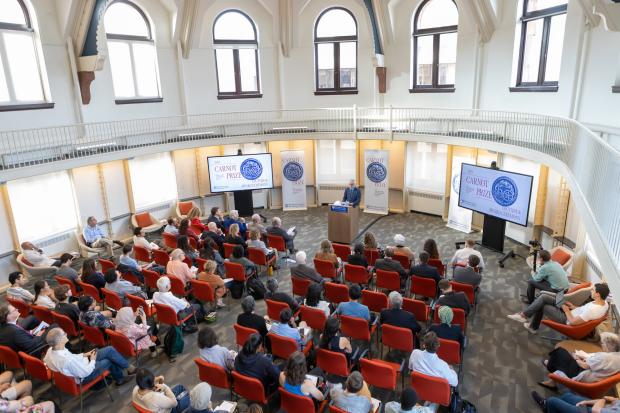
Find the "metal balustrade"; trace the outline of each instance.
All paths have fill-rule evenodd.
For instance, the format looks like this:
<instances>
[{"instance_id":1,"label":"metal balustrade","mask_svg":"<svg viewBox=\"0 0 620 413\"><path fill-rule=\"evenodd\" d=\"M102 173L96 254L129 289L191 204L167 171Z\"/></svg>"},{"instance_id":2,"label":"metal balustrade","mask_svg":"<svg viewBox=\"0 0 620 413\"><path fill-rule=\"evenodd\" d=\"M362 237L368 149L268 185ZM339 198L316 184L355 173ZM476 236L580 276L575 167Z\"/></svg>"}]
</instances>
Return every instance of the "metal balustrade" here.
<instances>
[{"instance_id":1,"label":"metal balustrade","mask_svg":"<svg viewBox=\"0 0 620 413\"><path fill-rule=\"evenodd\" d=\"M104 154L114 155L116 159L126 158L132 149L151 147L153 152L178 147L205 146L226 143L237 143L260 140L294 139L297 134L300 139L385 139L441 141L452 144L493 148L507 152L512 148L547 155L544 161L570 177L571 189L583 202L579 212L587 213L604 243L616 273L620 263L620 154L596 135L579 123L568 119L537 114L465 109L411 108L368 108L346 107L345 108L266 111L208 114L94 123L0 132L0 181L28 175L27 170L34 165L50 164L50 169L66 169L69 160L92 157L93 164Z\"/></svg>"}]
</instances>

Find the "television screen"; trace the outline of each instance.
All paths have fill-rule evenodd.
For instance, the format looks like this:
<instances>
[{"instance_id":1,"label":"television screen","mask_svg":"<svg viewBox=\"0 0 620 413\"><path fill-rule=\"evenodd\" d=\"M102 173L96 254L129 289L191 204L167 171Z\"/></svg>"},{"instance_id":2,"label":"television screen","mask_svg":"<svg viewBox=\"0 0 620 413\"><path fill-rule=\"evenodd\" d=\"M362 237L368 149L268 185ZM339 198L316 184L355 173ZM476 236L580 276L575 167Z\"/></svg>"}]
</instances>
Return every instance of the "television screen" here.
<instances>
[{"instance_id":1,"label":"television screen","mask_svg":"<svg viewBox=\"0 0 620 413\"><path fill-rule=\"evenodd\" d=\"M532 176L463 163L461 167L460 184L458 206L524 226L527 226L531 193L533 180Z\"/></svg>"},{"instance_id":2,"label":"television screen","mask_svg":"<svg viewBox=\"0 0 620 413\"><path fill-rule=\"evenodd\" d=\"M209 171L210 187L212 193L248 190L268 189L273 188L272 153L262 153L258 154L222 156L207 157Z\"/></svg>"}]
</instances>

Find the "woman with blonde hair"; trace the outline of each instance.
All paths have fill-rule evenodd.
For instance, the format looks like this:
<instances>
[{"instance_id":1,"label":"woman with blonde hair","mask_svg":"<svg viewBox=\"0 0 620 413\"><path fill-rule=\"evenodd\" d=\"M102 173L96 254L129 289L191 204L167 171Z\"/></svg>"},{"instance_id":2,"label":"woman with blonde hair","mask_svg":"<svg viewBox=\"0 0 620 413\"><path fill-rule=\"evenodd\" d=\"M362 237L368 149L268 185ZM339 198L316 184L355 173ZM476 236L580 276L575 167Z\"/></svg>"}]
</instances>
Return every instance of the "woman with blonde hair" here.
<instances>
[{"instance_id":1,"label":"woman with blonde hair","mask_svg":"<svg viewBox=\"0 0 620 413\"><path fill-rule=\"evenodd\" d=\"M170 260L167 264L166 269L166 273L172 275L179 277L186 285L191 279L195 279L196 277L195 271L192 271L189 267L184 261L185 257L185 253L181 249L177 248L170 253Z\"/></svg>"},{"instance_id":2,"label":"woman with blonde hair","mask_svg":"<svg viewBox=\"0 0 620 413\"><path fill-rule=\"evenodd\" d=\"M204 225L200 219L201 213L202 215L201 211L198 207L194 206L189 211L187 215L187 219L189 219L191 224L191 225L195 226L199 228L204 232L206 229L205 225Z\"/></svg>"},{"instance_id":3,"label":"woman with blonde hair","mask_svg":"<svg viewBox=\"0 0 620 413\"><path fill-rule=\"evenodd\" d=\"M217 307L224 307L225 305L223 302L222 298L227 294L228 290L227 286L224 281L220 276L216 274L217 264L214 260L208 260L204 267L204 271L199 274L197 278L198 280L208 282L213 289L217 298Z\"/></svg>"},{"instance_id":4,"label":"woman with blonde hair","mask_svg":"<svg viewBox=\"0 0 620 413\"><path fill-rule=\"evenodd\" d=\"M333 263L337 269L340 265L340 261L338 256L334 252L332 244L329 240L323 240L320 245L320 250L315 254L315 258L320 260L329 261Z\"/></svg>"},{"instance_id":5,"label":"woman with blonde hair","mask_svg":"<svg viewBox=\"0 0 620 413\"><path fill-rule=\"evenodd\" d=\"M123 334L134 344L135 342L136 350L140 351L148 348L151 352L151 357L154 358L164 350L162 349L157 350L157 338L150 335L149 328L145 314L141 306L134 312L131 307L122 307L117 313L114 320L115 330ZM140 318L141 322L140 324L135 322L136 318Z\"/></svg>"},{"instance_id":6,"label":"woman with blonde hair","mask_svg":"<svg viewBox=\"0 0 620 413\"><path fill-rule=\"evenodd\" d=\"M240 235L239 225L235 223L230 225L228 234L225 238L225 243L234 244L242 246L244 252L244 256L247 256L247 248L246 244L244 240Z\"/></svg>"}]
</instances>

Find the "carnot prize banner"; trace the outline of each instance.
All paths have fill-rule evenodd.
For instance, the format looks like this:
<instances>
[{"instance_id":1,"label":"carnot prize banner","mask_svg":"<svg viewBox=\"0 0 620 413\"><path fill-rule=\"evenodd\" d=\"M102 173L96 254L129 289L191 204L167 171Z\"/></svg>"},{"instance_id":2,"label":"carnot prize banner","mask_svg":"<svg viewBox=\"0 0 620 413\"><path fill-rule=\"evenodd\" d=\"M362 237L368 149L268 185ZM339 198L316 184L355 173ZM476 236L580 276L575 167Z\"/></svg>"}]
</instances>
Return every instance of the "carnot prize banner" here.
<instances>
[{"instance_id":1,"label":"carnot prize banner","mask_svg":"<svg viewBox=\"0 0 620 413\"><path fill-rule=\"evenodd\" d=\"M364 212L388 215L389 176L388 175L388 161L389 155L388 151L382 150L365 150L364 155L364 169L365 173L364 200L365 207Z\"/></svg>"},{"instance_id":2,"label":"carnot prize banner","mask_svg":"<svg viewBox=\"0 0 620 413\"><path fill-rule=\"evenodd\" d=\"M471 210L459 207L458 204L461 176L461 164L466 160L462 158L454 156L452 164L451 189L450 196L448 222L446 226L467 233L471 233L471 225L473 212Z\"/></svg>"},{"instance_id":3,"label":"carnot prize banner","mask_svg":"<svg viewBox=\"0 0 620 413\"><path fill-rule=\"evenodd\" d=\"M307 210L305 173L304 164L304 150L288 150L286 151L281 151L282 181L282 188L283 210Z\"/></svg>"}]
</instances>

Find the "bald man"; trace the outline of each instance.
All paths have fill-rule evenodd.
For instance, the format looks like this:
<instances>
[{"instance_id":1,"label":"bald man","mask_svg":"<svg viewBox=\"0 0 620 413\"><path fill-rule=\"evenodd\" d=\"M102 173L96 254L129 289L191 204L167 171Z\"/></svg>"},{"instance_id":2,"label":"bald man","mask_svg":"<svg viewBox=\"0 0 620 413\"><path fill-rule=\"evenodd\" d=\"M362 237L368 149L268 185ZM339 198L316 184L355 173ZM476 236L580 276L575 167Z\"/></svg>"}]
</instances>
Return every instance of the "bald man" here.
<instances>
[{"instance_id":1,"label":"bald man","mask_svg":"<svg viewBox=\"0 0 620 413\"><path fill-rule=\"evenodd\" d=\"M43 251L30 242L22 242L21 247L24 258L29 262L35 267L49 267L54 266L59 267L61 262L57 259L48 257Z\"/></svg>"}]
</instances>

